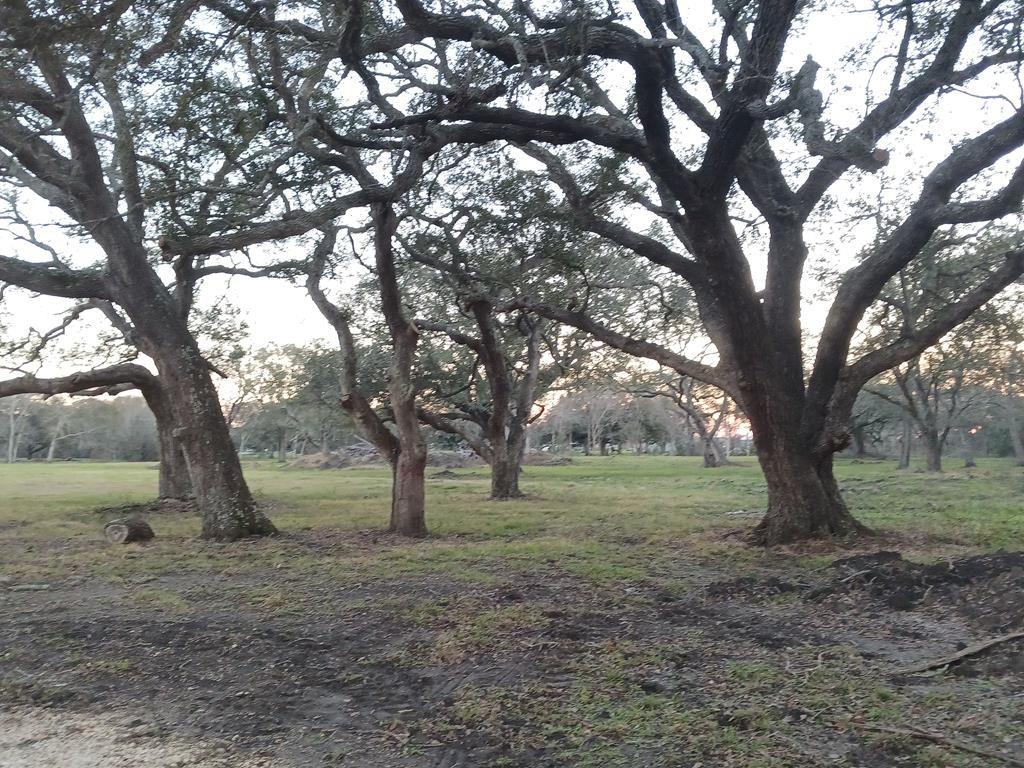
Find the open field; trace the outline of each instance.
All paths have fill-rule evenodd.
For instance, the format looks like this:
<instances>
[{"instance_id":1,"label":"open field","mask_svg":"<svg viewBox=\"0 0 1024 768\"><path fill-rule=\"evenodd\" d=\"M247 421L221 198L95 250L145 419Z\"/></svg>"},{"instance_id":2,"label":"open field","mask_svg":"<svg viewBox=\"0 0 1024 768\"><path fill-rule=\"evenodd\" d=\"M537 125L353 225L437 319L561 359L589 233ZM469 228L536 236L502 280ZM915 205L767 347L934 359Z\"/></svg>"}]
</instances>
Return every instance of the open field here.
<instances>
[{"instance_id":1,"label":"open field","mask_svg":"<svg viewBox=\"0 0 1024 768\"><path fill-rule=\"evenodd\" d=\"M257 462L246 467L250 483L284 535L224 546L196 540L200 522L185 512L150 517L158 538L152 545L115 548L102 541L98 509L150 498L157 474L150 464L0 465L0 767L12 766L624 766L989 766L1024 763L1024 642L1013 640L945 670L911 674L900 670L957 650L962 645L1024 628L1024 556L983 554L1024 550L1024 472L1005 461L981 461L979 469L896 473L890 462L842 463L837 470L853 511L880 535L851 545L768 551L747 548L736 533L757 518L727 513L761 508L764 489L754 458L724 469L703 470L694 459L613 456L526 470L523 502L488 502L486 469L464 469L430 480L429 540L400 542L376 531L386 518L389 477L383 469L293 470ZM875 553L896 549L919 567Z\"/></svg>"}]
</instances>

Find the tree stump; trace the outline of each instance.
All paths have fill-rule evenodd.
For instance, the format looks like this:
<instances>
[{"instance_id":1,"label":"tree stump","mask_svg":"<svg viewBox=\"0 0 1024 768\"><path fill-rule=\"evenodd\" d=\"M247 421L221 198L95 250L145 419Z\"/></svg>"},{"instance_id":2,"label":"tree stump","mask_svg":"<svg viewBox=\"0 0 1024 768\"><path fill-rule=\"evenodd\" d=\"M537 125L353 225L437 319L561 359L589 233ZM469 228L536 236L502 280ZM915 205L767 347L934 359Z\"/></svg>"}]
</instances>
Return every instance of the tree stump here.
<instances>
[{"instance_id":1,"label":"tree stump","mask_svg":"<svg viewBox=\"0 0 1024 768\"><path fill-rule=\"evenodd\" d=\"M155 534L150 526L146 521L139 519L118 519L106 523L104 527L104 534L108 541L115 544L123 544L148 541L154 538Z\"/></svg>"}]
</instances>

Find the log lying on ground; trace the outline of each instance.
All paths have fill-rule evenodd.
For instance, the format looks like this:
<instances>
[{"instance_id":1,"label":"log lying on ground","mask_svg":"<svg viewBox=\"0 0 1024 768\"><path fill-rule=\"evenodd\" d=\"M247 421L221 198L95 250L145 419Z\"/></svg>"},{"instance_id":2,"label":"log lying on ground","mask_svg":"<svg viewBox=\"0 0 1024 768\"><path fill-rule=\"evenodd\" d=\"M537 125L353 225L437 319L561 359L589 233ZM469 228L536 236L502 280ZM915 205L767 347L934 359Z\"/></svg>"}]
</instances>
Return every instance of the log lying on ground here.
<instances>
[{"instance_id":1,"label":"log lying on ground","mask_svg":"<svg viewBox=\"0 0 1024 768\"><path fill-rule=\"evenodd\" d=\"M119 544L148 541L154 538L155 534L150 526L146 521L139 519L119 519L108 522L104 527L105 538L112 543Z\"/></svg>"}]
</instances>

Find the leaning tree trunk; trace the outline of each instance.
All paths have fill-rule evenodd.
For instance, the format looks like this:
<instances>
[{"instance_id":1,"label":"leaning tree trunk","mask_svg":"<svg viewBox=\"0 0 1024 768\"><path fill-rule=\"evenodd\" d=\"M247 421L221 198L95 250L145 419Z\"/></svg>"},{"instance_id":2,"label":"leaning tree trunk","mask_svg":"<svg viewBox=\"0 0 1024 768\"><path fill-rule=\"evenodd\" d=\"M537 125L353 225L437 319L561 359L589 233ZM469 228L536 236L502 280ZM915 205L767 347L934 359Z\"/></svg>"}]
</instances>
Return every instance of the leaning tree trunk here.
<instances>
[{"instance_id":1,"label":"leaning tree trunk","mask_svg":"<svg viewBox=\"0 0 1024 768\"><path fill-rule=\"evenodd\" d=\"M48 463L52 463L54 461L56 453L56 449L59 437L56 433L50 440L45 461Z\"/></svg>"},{"instance_id":2,"label":"leaning tree trunk","mask_svg":"<svg viewBox=\"0 0 1024 768\"><path fill-rule=\"evenodd\" d=\"M244 479L239 458L235 448L205 361L194 344L168 351L158 349L155 358L175 426L173 437L177 440L187 466L193 494L202 517L202 536L208 539L230 541L248 536L273 534L275 529L271 522L259 511Z\"/></svg>"}]
</instances>

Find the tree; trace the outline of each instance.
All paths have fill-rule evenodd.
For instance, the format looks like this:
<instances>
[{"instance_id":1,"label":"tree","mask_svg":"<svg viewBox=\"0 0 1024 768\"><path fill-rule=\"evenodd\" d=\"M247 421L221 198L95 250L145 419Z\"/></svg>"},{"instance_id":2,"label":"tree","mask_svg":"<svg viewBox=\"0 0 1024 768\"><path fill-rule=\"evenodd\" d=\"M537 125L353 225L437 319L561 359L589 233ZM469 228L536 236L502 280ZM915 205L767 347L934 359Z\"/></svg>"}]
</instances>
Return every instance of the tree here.
<instances>
[{"instance_id":1,"label":"tree","mask_svg":"<svg viewBox=\"0 0 1024 768\"><path fill-rule=\"evenodd\" d=\"M131 322L140 349L154 361L189 471L192 489L203 516L203 536L221 541L274 532L271 522L258 511L243 477L211 377L211 371L186 323L191 292L176 293L164 286L145 246L147 213L150 209L147 166L161 167L138 148L147 137L142 113L151 95L144 86L160 85L143 73L144 40L129 33L140 20L131 4L39 4L12 2L0 8L0 162L6 183L37 196L95 247L99 259L87 267L78 267L51 246L47 263L0 255L0 280L43 295L115 303ZM190 276L179 269L179 282L187 283Z\"/></svg>"},{"instance_id":2,"label":"tree","mask_svg":"<svg viewBox=\"0 0 1024 768\"><path fill-rule=\"evenodd\" d=\"M418 419L412 373L419 333L404 309L396 268L394 238L398 223L392 203L376 203L371 208L372 244L380 305L391 343L388 389L388 405L395 428L394 434L373 406L371 399L360 385L359 355L351 327L352 311L329 300L324 291L322 281L337 240L337 230L329 229L318 243L312 257L306 285L313 302L335 330L342 359L340 381L341 403L362 436L374 445L391 466L393 478L392 501L389 530L400 535L421 537L427 534L425 518L425 474L427 450Z\"/></svg>"},{"instance_id":3,"label":"tree","mask_svg":"<svg viewBox=\"0 0 1024 768\"><path fill-rule=\"evenodd\" d=\"M969 446L970 414L992 400L993 388L1001 378L1000 366L1022 341L1019 295L1010 291L981 308L926 351L897 366L868 386L872 394L898 407L920 435L925 447L927 471L942 471L942 455L950 435L959 428L967 465L973 464ZM879 304L870 315L872 332L864 342L867 347L887 346L917 335L954 301L964 280L975 270L987 271L993 253L1000 254L1005 248L1005 237L995 235L966 249L956 239L945 245L934 241L881 292Z\"/></svg>"},{"instance_id":4,"label":"tree","mask_svg":"<svg viewBox=\"0 0 1024 768\"><path fill-rule=\"evenodd\" d=\"M585 257L586 238L576 239L564 221L550 215L550 196L522 173L516 173L505 153L491 151L479 158L469 158L440 174L441 179L412 190L406 220L418 226L400 237L403 250L419 269L406 269L405 293L415 298L420 314L415 325L425 334L419 366L420 419L434 429L461 437L491 468L491 499L520 498L519 479L529 425L544 411L540 402L555 383L581 364L590 346L578 332L570 332L526 310L501 311L526 285L538 292L555 283L563 289L574 284L569 265Z\"/></svg>"},{"instance_id":5,"label":"tree","mask_svg":"<svg viewBox=\"0 0 1024 768\"><path fill-rule=\"evenodd\" d=\"M623 351L657 360L680 373L720 387L738 403L749 420L768 489L768 509L755 538L765 544L864 530L846 508L833 474L833 454L847 445L849 413L861 387L873 377L922 353L1024 272L1024 251L1011 246L989 271L973 273L955 300L914 335L850 359L850 346L860 322L885 285L944 228L993 220L1018 211L1024 191L1024 166L1002 161L1024 144L1024 110L1013 105L968 136L957 137L939 163L918 159L926 167L915 195L906 195L899 224L869 254L843 274L810 365L805 367L800 287L816 228L834 226L842 178L855 184L886 166L891 153L879 145L889 139L903 156L914 153L912 136L925 109L943 104L955 89L985 77L1008 86L1005 95L1011 105L1021 56L1014 37L1019 8L1014 2L946 1L875 6L881 28L902 25L903 34L880 34L852 54L854 65L837 74L858 87L877 72L868 57L884 62L891 76L888 90L870 95L862 118L842 126L841 105L827 116L825 98L815 86L819 66L809 57L795 73L782 68L806 42L798 26L823 9L789 0L766 0L681 14L676 4L637 0L634 14L615 4L606 12L585 3L568 3L550 15L523 4L487 5L448 3L439 11L416 0L397 0L402 21L367 41L352 33L366 58L409 43L434 42L433 84L412 77L380 129L394 136L442 125L487 128L495 139L518 141L533 133L523 151L544 166L580 225L663 267L691 286L720 359L713 367L558 307L532 305L532 310L588 331ZM623 210L636 205L664 223L667 237L632 228ZM622 184L594 184L591 168L616 167ZM755 276L751 253L767 257L763 288ZM716 49L700 40L708 21L716 28ZM628 96L608 83L629 74ZM757 224L749 234L736 231L736 219ZM573 145L572 153L540 145ZM458 70L445 65L454 57L461 57Z\"/></svg>"},{"instance_id":6,"label":"tree","mask_svg":"<svg viewBox=\"0 0 1024 768\"><path fill-rule=\"evenodd\" d=\"M728 396L690 377L667 376L660 374L647 386L638 387L634 385L630 390L634 394L645 397L661 397L669 399L687 418L700 440L704 468L716 468L729 462L716 438L728 411Z\"/></svg>"},{"instance_id":7,"label":"tree","mask_svg":"<svg viewBox=\"0 0 1024 768\"><path fill-rule=\"evenodd\" d=\"M996 363L998 372L994 387L993 410L992 415L1005 426L1009 443L1017 465L1024 467L1024 395L1021 382L1024 381L1024 350L1019 346L1008 352L1004 358Z\"/></svg>"}]
</instances>

